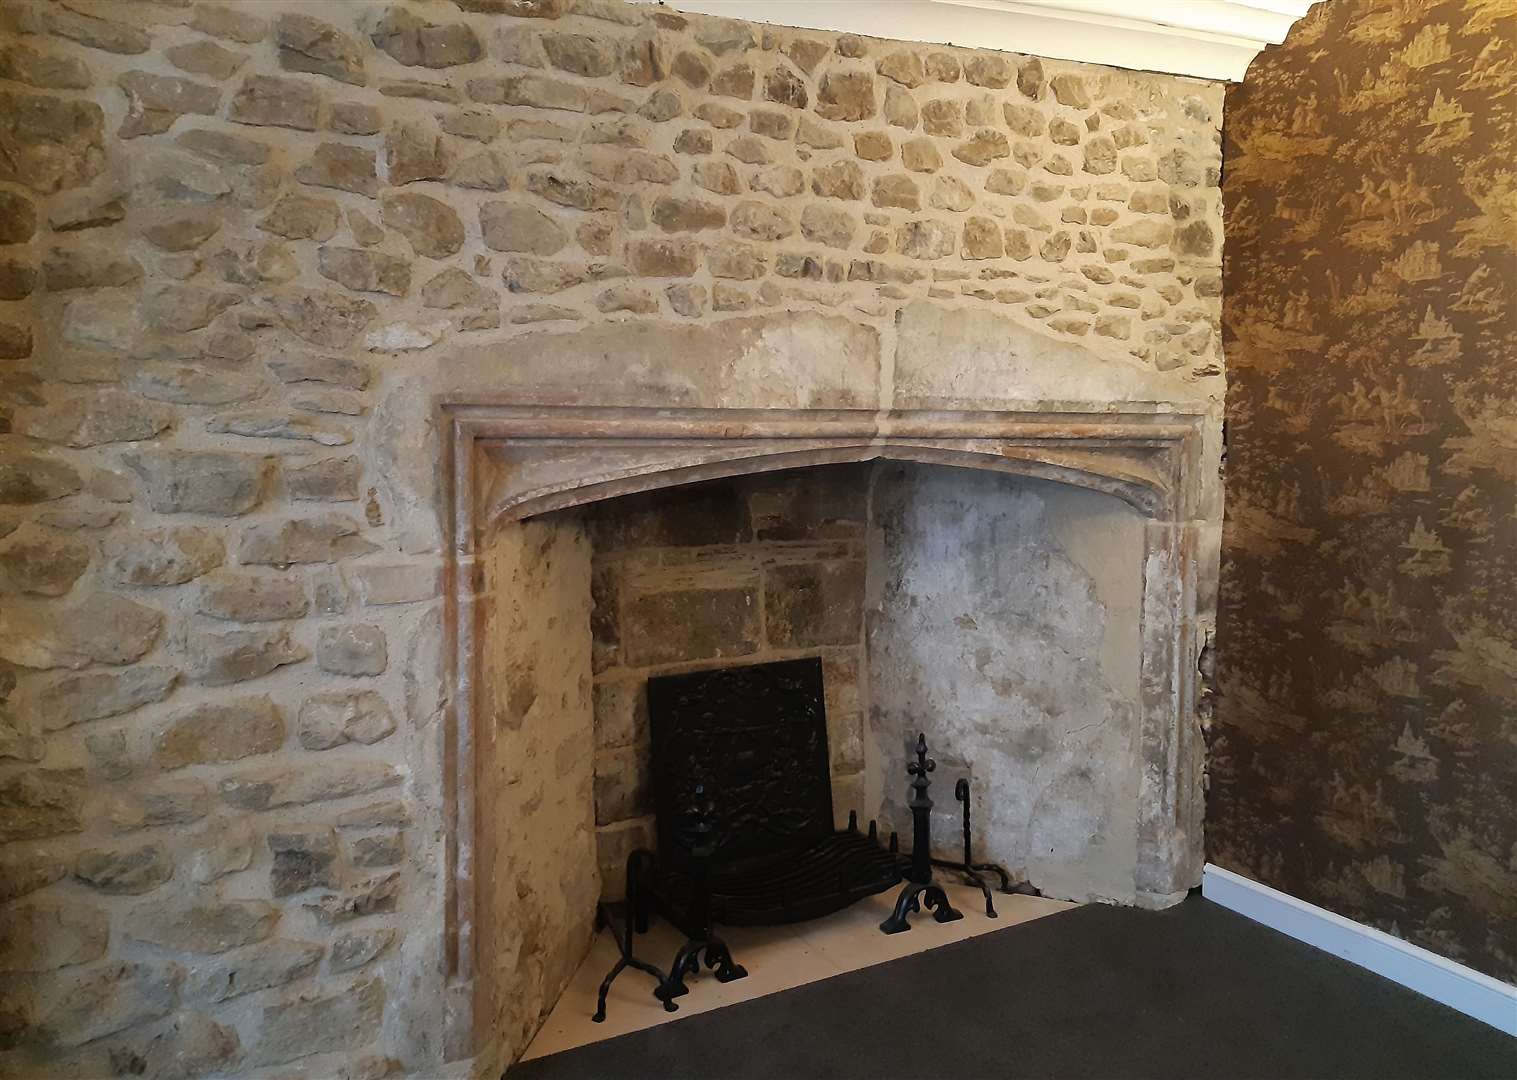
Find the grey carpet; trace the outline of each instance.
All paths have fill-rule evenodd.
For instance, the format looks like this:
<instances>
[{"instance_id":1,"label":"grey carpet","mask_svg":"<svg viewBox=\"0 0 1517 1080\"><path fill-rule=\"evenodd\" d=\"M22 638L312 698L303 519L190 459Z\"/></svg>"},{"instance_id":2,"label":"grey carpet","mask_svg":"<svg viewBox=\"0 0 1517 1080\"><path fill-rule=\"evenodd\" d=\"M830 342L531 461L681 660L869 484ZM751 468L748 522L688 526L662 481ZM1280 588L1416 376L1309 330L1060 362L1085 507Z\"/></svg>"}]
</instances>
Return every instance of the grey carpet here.
<instances>
[{"instance_id":1,"label":"grey carpet","mask_svg":"<svg viewBox=\"0 0 1517 1080\"><path fill-rule=\"evenodd\" d=\"M608 1080L662 1077L734 1080L1032 1077L1118 1080L1179 1077L1340 1080L1517 1078L1517 1040L1405 989L1194 896L1165 913L1092 905L774 995L521 1064L508 1072L508 1080ZM935 924L918 919L912 934L931 934Z\"/></svg>"}]
</instances>

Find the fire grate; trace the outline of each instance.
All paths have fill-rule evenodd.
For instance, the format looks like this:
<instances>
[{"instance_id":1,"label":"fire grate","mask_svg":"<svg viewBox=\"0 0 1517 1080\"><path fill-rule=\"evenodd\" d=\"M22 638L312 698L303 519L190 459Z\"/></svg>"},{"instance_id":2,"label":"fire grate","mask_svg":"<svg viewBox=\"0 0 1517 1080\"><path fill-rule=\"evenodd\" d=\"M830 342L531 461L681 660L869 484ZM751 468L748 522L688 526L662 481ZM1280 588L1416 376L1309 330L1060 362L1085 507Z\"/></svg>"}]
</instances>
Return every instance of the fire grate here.
<instances>
[{"instance_id":1,"label":"fire grate","mask_svg":"<svg viewBox=\"0 0 1517 1080\"><path fill-rule=\"evenodd\" d=\"M664 916L685 929L692 896L682 800L699 783L720 800L709 865L710 920L727 925L768 925L817 918L885 889L900 881L900 858L881 848L873 834L861 834L851 813L848 831L834 829L821 659L817 657L650 678L648 692L658 827L660 879L651 890Z\"/></svg>"}]
</instances>

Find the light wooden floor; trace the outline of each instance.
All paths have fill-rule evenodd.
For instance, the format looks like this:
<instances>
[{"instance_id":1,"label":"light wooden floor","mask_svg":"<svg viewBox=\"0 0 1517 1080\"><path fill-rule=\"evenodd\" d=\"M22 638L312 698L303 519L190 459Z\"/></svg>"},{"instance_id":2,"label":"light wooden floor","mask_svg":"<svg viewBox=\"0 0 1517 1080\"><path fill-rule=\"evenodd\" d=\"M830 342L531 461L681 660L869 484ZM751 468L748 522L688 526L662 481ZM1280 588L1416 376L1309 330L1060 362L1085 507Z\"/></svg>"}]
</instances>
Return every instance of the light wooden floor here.
<instances>
[{"instance_id":1,"label":"light wooden floor","mask_svg":"<svg viewBox=\"0 0 1517 1080\"><path fill-rule=\"evenodd\" d=\"M600 1025L591 1021L599 985L619 955L611 935L603 930L541 1030L523 1056L523 1061L691 1016L930 949L1072 908L1075 904L1037 897L995 894L997 920L985 917L982 894L973 887L946 885L952 904L965 914L963 920L938 925L929 914L913 915L911 931L887 936L877 926L890 913L896 889L871 897L825 918L787 926L720 929L737 962L748 968L748 978L720 985L708 971L689 980L690 994L678 999L679 1011L669 1014L652 995L653 978L630 968L619 976L608 999L607 1018ZM656 920L648 934L638 936L635 954L665 968L683 939L669 924Z\"/></svg>"}]
</instances>

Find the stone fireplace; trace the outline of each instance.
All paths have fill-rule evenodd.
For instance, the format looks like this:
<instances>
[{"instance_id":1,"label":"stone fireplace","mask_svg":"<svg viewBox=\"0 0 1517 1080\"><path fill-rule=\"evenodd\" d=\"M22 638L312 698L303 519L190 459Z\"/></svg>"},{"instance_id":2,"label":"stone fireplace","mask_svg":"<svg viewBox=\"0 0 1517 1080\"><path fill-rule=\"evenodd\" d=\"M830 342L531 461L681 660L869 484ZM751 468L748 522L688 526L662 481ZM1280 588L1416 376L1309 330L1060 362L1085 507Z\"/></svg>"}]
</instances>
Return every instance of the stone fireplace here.
<instances>
[{"instance_id":1,"label":"stone fireplace","mask_svg":"<svg viewBox=\"0 0 1517 1080\"><path fill-rule=\"evenodd\" d=\"M455 682L448 831L453 900L448 909L450 963L473 1004L472 1023L526 1042L587 950L597 899L619 897L621 867L632 848L653 846L644 692L648 676L738 662L820 655L824 660L835 809L906 831L899 768L916 730L928 730L945 765L969 773L981 811L983 850L1053 897L1166 907L1200 879L1202 750L1195 708L1202 623L1197 616L1197 583L1208 524L1197 517L1206 439L1205 414L1122 402L1101 413L943 408L868 410L448 405L453 520L449 644Z\"/></svg>"},{"instance_id":2,"label":"stone fireplace","mask_svg":"<svg viewBox=\"0 0 1517 1080\"><path fill-rule=\"evenodd\" d=\"M0 890L0 1072L148 1075L179 1061L226 1076L290 1066L318 1075L495 1075L518 1056L582 950L609 871L645 825L636 698L648 673L769 656L824 656L837 806L899 825L900 736L919 725L974 782L991 851L1054 895L1162 906L1199 879L1199 661L1211 628L1221 515L1220 84L1005 53L752 24L606 0L119 4L11 2L0 15ZM696 655L658 626L708 617L714 655Z\"/></svg>"}]
</instances>

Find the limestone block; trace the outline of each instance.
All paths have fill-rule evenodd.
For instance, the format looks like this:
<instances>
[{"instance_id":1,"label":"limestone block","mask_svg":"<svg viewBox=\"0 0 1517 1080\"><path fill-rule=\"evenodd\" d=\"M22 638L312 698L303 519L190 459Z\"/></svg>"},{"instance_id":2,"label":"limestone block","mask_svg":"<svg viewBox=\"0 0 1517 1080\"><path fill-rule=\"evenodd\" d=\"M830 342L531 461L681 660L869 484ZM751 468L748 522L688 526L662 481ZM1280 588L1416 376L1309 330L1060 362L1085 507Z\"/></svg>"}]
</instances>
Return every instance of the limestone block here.
<instances>
[{"instance_id":1,"label":"limestone block","mask_svg":"<svg viewBox=\"0 0 1517 1080\"><path fill-rule=\"evenodd\" d=\"M399 832L386 832L358 838L351 845L350 860L354 866L362 868L382 868L397 865L404 859L405 849L403 834Z\"/></svg>"},{"instance_id":2,"label":"limestone block","mask_svg":"<svg viewBox=\"0 0 1517 1080\"><path fill-rule=\"evenodd\" d=\"M289 1002L264 1006L259 1025L259 1039L253 1051L254 1060L261 1064L279 1064L314 1054L358 1050L378 1037L384 1009L385 987L382 980L371 979L339 992L322 996L311 993Z\"/></svg>"},{"instance_id":3,"label":"limestone block","mask_svg":"<svg viewBox=\"0 0 1517 1080\"><path fill-rule=\"evenodd\" d=\"M486 202L481 205L479 213L481 235L486 247L496 251L523 252L541 255L551 255L563 248L568 242L568 233L555 219L535 207L509 202Z\"/></svg>"},{"instance_id":4,"label":"limestone block","mask_svg":"<svg viewBox=\"0 0 1517 1080\"><path fill-rule=\"evenodd\" d=\"M876 113L878 106L873 79L868 72L853 70L834 70L823 73L818 86L816 112L823 120L856 121L868 119Z\"/></svg>"},{"instance_id":5,"label":"limestone block","mask_svg":"<svg viewBox=\"0 0 1517 1080\"><path fill-rule=\"evenodd\" d=\"M148 901L134 908L127 923L127 935L133 940L173 950L201 954L216 954L264 940L270 935L279 919L279 909L266 901L256 900L209 900L169 906L161 901Z\"/></svg>"},{"instance_id":6,"label":"limestone block","mask_svg":"<svg viewBox=\"0 0 1517 1080\"><path fill-rule=\"evenodd\" d=\"M215 631L196 627L192 632L187 647L187 673L194 681L211 686L225 686L264 676L282 666L303 661L310 655L308 650L293 640L287 629L246 629Z\"/></svg>"},{"instance_id":7,"label":"limestone block","mask_svg":"<svg viewBox=\"0 0 1517 1080\"><path fill-rule=\"evenodd\" d=\"M275 39L279 49L279 64L286 70L324 75L342 82L360 86L365 85L366 79L363 50L359 41L330 25L308 15L287 12L278 16L274 25Z\"/></svg>"},{"instance_id":8,"label":"limestone block","mask_svg":"<svg viewBox=\"0 0 1517 1080\"><path fill-rule=\"evenodd\" d=\"M402 779L391 765L380 762L323 762L321 769L312 771L290 766L268 766L244 771L221 781L219 785L220 796L228 805L245 810L256 811L350 797L396 785Z\"/></svg>"},{"instance_id":9,"label":"limestone block","mask_svg":"<svg viewBox=\"0 0 1517 1080\"><path fill-rule=\"evenodd\" d=\"M245 564L271 565L284 567L297 564L328 563L363 554L374 549L373 545L361 537L358 523L340 514L325 514L309 517L251 526L244 533L238 552L238 561Z\"/></svg>"},{"instance_id":10,"label":"limestone block","mask_svg":"<svg viewBox=\"0 0 1517 1080\"><path fill-rule=\"evenodd\" d=\"M396 6L387 9L369 36L373 44L403 65L439 69L473 62L483 56L483 48L473 30L465 23L435 24L422 19L404 8Z\"/></svg>"},{"instance_id":11,"label":"limestone block","mask_svg":"<svg viewBox=\"0 0 1517 1080\"><path fill-rule=\"evenodd\" d=\"M5 903L44 888L67 875L69 871L68 865L63 859L43 851L15 854L0 862L0 903Z\"/></svg>"},{"instance_id":12,"label":"limestone block","mask_svg":"<svg viewBox=\"0 0 1517 1080\"><path fill-rule=\"evenodd\" d=\"M159 843L94 848L81 852L74 864L74 877L103 893L137 895L151 891L169 880L174 873L174 864L167 851Z\"/></svg>"},{"instance_id":13,"label":"limestone block","mask_svg":"<svg viewBox=\"0 0 1517 1080\"><path fill-rule=\"evenodd\" d=\"M179 680L179 672L173 668L136 664L118 672L86 672L79 675L63 675L36 692L33 706L44 731L59 731L72 725L121 715L166 698Z\"/></svg>"},{"instance_id":14,"label":"limestone block","mask_svg":"<svg viewBox=\"0 0 1517 1080\"><path fill-rule=\"evenodd\" d=\"M363 967L381 955L396 939L396 931L387 928L345 932L334 939L327 969L333 974L356 970Z\"/></svg>"},{"instance_id":15,"label":"limestone block","mask_svg":"<svg viewBox=\"0 0 1517 1080\"><path fill-rule=\"evenodd\" d=\"M218 535L208 530L187 525L149 530L116 538L106 544L107 572L118 584L162 586L183 584L221 565L225 556L224 546Z\"/></svg>"},{"instance_id":16,"label":"limestone block","mask_svg":"<svg viewBox=\"0 0 1517 1080\"><path fill-rule=\"evenodd\" d=\"M91 549L88 545L53 531L30 526L24 526L0 542L0 583L13 592L55 597L65 595L88 567L91 559Z\"/></svg>"},{"instance_id":17,"label":"limestone block","mask_svg":"<svg viewBox=\"0 0 1517 1080\"><path fill-rule=\"evenodd\" d=\"M158 966L140 963L114 963L75 972L49 983L39 1010L38 1033L43 1041L62 1047L78 1046L142 1023L168 1015L176 1005L183 972L177 965Z\"/></svg>"},{"instance_id":18,"label":"limestone block","mask_svg":"<svg viewBox=\"0 0 1517 1080\"><path fill-rule=\"evenodd\" d=\"M284 741L285 725L280 709L266 695L206 703L179 712L155 735L151 763L160 770L171 770L197 764L222 764L278 750Z\"/></svg>"},{"instance_id":19,"label":"limestone block","mask_svg":"<svg viewBox=\"0 0 1517 1080\"><path fill-rule=\"evenodd\" d=\"M175 778L153 782L113 793L107 805L106 816L111 827L118 832L127 832L142 828L190 823L203 818L210 810L209 792L200 780Z\"/></svg>"},{"instance_id":20,"label":"limestone block","mask_svg":"<svg viewBox=\"0 0 1517 1080\"><path fill-rule=\"evenodd\" d=\"M357 501L358 487L362 471L361 462L355 457L342 458L330 458L303 464L292 464L285 467L284 476L286 494L292 499L299 501Z\"/></svg>"},{"instance_id":21,"label":"limestone block","mask_svg":"<svg viewBox=\"0 0 1517 1080\"><path fill-rule=\"evenodd\" d=\"M299 737L302 746L309 750L325 750L351 742L370 744L381 741L394 732L396 724L389 706L379 694L370 690L352 691L326 691L307 697L299 712Z\"/></svg>"},{"instance_id":22,"label":"limestone block","mask_svg":"<svg viewBox=\"0 0 1517 1080\"><path fill-rule=\"evenodd\" d=\"M244 79L229 105L228 118L242 124L258 126L279 126L308 131L317 130L322 100L319 91L307 83L293 79L262 75L249 75Z\"/></svg>"},{"instance_id":23,"label":"limestone block","mask_svg":"<svg viewBox=\"0 0 1517 1080\"><path fill-rule=\"evenodd\" d=\"M266 839L273 858L270 874L270 891L275 898L287 896L313 888L331 888L337 885L337 846L335 833L330 827L274 831Z\"/></svg>"},{"instance_id":24,"label":"limestone block","mask_svg":"<svg viewBox=\"0 0 1517 1080\"><path fill-rule=\"evenodd\" d=\"M109 921L105 913L92 905L69 900L37 898L8 906L5 920L0 920L0 972L8 973L49 971L90 962L104 956L109 935Z\"/></svg>"},{"instance_id":25,"label":"limestone block","mask_svg":"<svg viewBox=\"0 0 1517 1080\"><path fill-rule=\"evenodd\" d=\"M318 666L329 673L360 676L381 674L387 666L385 635L379 627L372 626L323 627L318 640L316 656Z\"/></svg>"},{"instance_id":26,"label":"limestone block","mask_svg":"<svg viewBox=\"0 0 1517 1080\"><path fill-rule=\"evenodd\" d=\"M410 193L398 193L384 197L381 218L384 224L399 231L411 244L416 254L438 259L454 254L460 250L464 241L464 226L457 213L445 203L426 195Z\"/></svg>"},{"instance_id":27,"label":"limestone block","mask_svg":"<svg viewBox=\"0 0 1517 1080\"><path fill-rule=\"evenodd\" d=\"M185 996L189 1000L209 1005L247 994L284 985L307 977L315 972L325 951L321 944L276 938L249 945L197 963L191 970L186 981Z\"/></svg>"},{"instance_id":28,"label":"limestone block","mask_svg":"<svg viewBox=\"0 0 1517 1080\"><path fill-rule=\"evenodd\" d=\"M340 892L321 897L317 904L305 906L323 925L334 926L375 914L389 913L395 910L401 882L399 873L394 871L348 885Z\"/></svg>"},{"instance_id":29,"label":"limestone block","mask_svg":"<svg viewBox=\"0 0 1517 1080\"><path fill-rule=\"evenodd\" d=\"M284 577L265 577L226 572L202 581L198 597L197 611L215 618L238 622L261 622L299 618L307 612L309 604L305 591L300 582Z\"/></svg>"},{"instance_id":30,"label":"limestone block","mask_svg":"<svg viewBox=\"0 0 1517 1080\"><path fill-rule=\"evenodd\" d=\"M340 143L323 143L316 147L310 159L296 169L295 179L304 184L347 191L373 198L378 194L380 185L376 170L376 159L373 151Z\"/></svg>"},{"instance_id":31,"label":"limestone block","mask_svg":"<svg viewBox=\"0 0 1517 1080\"><path fill-rule=\"evenodd\" d=\"M104 169L103 131L104 115L99 105L89 102L21 92L0 91L0 180L22 185L45 195L91 183Z\"/></svg>"},{"instance_id":32,"label":"limestone block","mask_svg":"<svg viewBox=\"0 0 1517 1080\"><path fill-rule=\"evenodd\" d=\"M21 666L44 669L60 667L81 668L93 663L124 665L140 660L155 644L165 621L161 612L113 594L95 593L67 610L50 607L43 611L23 610L15 602L0 610L0 658Z\"/></svg>"}]
</instances>

